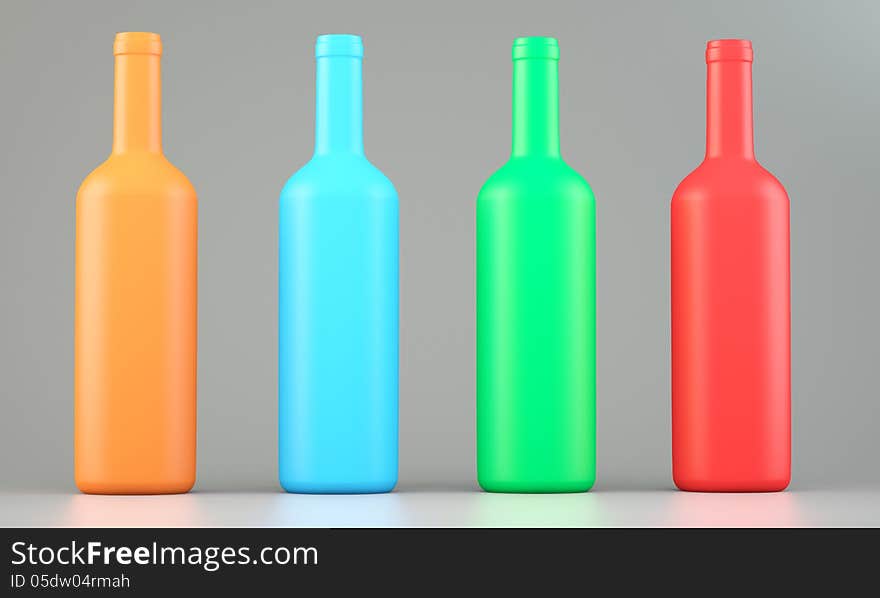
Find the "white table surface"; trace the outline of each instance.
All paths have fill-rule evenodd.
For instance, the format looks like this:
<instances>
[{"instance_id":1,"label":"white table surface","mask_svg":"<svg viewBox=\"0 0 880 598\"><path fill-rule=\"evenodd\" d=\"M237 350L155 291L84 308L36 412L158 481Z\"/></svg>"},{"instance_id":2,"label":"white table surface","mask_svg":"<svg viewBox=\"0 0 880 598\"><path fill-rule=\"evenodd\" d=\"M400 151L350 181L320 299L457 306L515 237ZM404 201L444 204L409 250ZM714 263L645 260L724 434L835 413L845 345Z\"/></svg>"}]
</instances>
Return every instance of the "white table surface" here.
<instances>
[{"instance_id":1,"label":"white table surface","mask_svg":"<svg viewBox=\"0 0 880 598\"><path fill-rule=\"evenodd\" d=\"M488 494L475 489L444 490L440 489L400 490L384 495L294 495L270 490L258 492L231 492L197 491L184 495L160 496L89 496L70 491L9 491L0 493L0 526L143 527L257 526L284 527L695 527L708 526L749 527L880 526L880 487L811 489L765 494L708 494L679 492L674 490L628 490L596 489L586 494L528 495Z\"/></svg>"}]
</instances>

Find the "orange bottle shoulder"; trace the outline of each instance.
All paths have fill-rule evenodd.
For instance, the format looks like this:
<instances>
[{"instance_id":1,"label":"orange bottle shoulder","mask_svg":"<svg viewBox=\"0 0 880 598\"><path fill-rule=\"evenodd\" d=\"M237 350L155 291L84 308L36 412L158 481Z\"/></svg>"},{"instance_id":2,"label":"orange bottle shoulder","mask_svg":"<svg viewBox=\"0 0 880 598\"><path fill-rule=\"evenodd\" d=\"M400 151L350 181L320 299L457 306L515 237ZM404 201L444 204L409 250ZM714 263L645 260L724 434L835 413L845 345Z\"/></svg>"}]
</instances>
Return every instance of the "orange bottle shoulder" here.
<instances>
[{"instance_id":1,"label":"orange bottle shoulder","mask_svg":"<svg viewBox=\"0 0 880 598\"><path fill-rule=\"evenodd\" d=\"M123 196L132 197L152 197L180 201L196 201L196 191L186 176L161 154L147 153L113 154L85 178L77 193L77 201L98 200L103 198Z\"/></svg>"}]
</instances>

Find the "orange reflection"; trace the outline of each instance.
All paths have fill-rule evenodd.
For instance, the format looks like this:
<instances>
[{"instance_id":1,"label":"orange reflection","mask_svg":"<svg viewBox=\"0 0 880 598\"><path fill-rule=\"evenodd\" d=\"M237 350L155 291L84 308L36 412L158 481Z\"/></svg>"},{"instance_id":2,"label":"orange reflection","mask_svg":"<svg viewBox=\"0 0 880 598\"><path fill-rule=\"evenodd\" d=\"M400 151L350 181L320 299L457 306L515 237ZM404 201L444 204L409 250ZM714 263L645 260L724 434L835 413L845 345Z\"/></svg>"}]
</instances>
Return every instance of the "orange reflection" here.
<instances>
[{"instance_id":1,"label":"orange reflection","mask_svg":"<svg viewBox=\"0 0 880 598\"><path fill-rule=\"evenodd\" d=\"M191 494L146 496L109 496L76 494L70 497L62 516L61 525L76 527L193 527L210 525L204 521L197 504L199 498Z\"/></svg>"}]
</instances>

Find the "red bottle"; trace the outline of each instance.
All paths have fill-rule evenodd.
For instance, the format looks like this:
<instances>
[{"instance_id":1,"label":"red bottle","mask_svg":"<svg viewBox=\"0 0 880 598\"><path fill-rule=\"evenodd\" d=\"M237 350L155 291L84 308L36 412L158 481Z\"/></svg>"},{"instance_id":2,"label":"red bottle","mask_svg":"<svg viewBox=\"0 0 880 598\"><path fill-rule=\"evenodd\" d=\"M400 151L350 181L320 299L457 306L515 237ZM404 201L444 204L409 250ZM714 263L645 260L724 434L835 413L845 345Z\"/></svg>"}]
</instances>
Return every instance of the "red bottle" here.
<instances>
[{"instance_id":1,"label":"red bottle","mask_svg":"<svg viewBox=\"0 0 880 598\"><path fill-rule=\"evenodd\" d=\"M789 200L783 186L755 160L753 143L751 67L753 51L749 40L715 40L707 44L707 144L704 162L678 186L671 203L673 478L678 489L693 491L781 491L790 482L790 301Z\"/></svg>"}]
</instances>

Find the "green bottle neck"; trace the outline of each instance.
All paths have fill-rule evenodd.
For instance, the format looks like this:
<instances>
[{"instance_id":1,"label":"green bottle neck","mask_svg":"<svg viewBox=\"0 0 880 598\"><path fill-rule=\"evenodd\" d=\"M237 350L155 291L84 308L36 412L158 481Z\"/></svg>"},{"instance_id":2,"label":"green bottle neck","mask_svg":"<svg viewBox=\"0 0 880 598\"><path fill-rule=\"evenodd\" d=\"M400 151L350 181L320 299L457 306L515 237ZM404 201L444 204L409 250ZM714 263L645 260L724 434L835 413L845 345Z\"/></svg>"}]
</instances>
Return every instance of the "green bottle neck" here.
<instances>
[{"instance_id":1,"label":"green bottle neck","mask_svg":"<svg viewBox=\"0 0 880 598\"><path fill-rule=\"evenodd\" d=\"M542 58L515 58L513 69L513 100L512 157L560 157L559 125L558 76L558 60L553 58Z\"/></svg>"}]
</instances>

